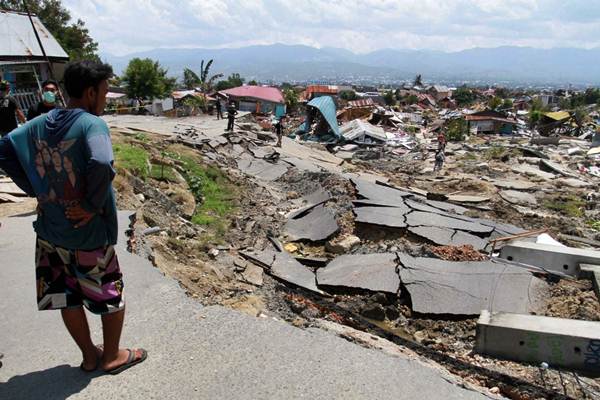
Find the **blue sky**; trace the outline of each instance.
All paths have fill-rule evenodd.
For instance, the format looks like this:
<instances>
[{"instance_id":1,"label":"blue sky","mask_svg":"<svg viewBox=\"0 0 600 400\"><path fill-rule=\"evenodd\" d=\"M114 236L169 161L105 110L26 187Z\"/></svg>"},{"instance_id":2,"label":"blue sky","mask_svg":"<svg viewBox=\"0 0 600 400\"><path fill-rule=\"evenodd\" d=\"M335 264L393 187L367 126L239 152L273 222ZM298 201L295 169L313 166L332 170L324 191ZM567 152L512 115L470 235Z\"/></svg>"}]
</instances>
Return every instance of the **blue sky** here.
<instances>
[{"instance_id":1,"label":"blue sky","mask_svg":"<svg viewBox=\"0 0 600 400\"><path fill-rule=\"evenodd\" d=\"M529 46L542 48L563 47L600 48L600 0L242 0L62 0L74 17L83 19L95 40L99 42L101 51L121 55L136 51L162 47L237 47L256 44L284 43L289 44L303 44L318 47L337 47L363 53L383 48L412 49L426 49L453 51L476 47L493 47L506 45Z\"/></svg>"}]
</instances>

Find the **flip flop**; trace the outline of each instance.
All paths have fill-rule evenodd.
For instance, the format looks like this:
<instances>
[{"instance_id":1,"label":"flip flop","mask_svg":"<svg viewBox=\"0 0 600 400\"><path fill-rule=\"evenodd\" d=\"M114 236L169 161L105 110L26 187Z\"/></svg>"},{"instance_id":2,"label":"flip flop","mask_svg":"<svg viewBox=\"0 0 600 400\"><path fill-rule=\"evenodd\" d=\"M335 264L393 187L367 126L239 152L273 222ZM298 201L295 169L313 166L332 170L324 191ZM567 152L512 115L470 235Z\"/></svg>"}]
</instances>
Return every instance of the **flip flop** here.
<instances>
[{"instance_id":1,"label":"flip flop","mask_svg":"<svg viewBox=\"0 0 600 400\"><path fill-rule=\"evenodd\" d=\"M91 373L97 370L100 365L102 357L97 355L97 361L95 367L92 369L87 369L83 367L83 361L80 365L80 369L85 372L87 373ZM97 345L96 347L101 353L104 350L103 345Z\"/></svg>"},{"instance_id":2,"label":"flip flop","mask_svg":"<svg viewBox=\"0 0 600 400\"><path fill-rule=\"evenodd\" d=\"M146 360L147 356L147 351L143 349L127 349L129 355L126 363L120 366L110 370L104 371L109 374L116 375ZM141 354L140 358L136 359L136 355L139 350Z\"/></svg>"}]
</instances>

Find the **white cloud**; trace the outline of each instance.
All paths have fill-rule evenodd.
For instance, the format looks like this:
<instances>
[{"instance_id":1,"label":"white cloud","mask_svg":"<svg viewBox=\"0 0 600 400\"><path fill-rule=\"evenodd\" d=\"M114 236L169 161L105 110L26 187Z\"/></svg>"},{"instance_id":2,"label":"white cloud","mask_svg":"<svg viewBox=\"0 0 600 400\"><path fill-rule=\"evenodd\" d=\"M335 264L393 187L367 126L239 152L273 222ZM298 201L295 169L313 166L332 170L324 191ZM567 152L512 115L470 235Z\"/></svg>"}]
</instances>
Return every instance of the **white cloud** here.
<instances>
[{"instance_id":1,"label":"white cloud","mask_svg":"<svg viewBox=\"0 0 600 400\"><path fill-rule=\"evenodd\" d=\"M490 47L504 45L525 45L537 47L600 47L600 2L584 0L306 0L108 0L63 0L74 17L83 19L102 51L120 54L160 47L236 47L253 44L285 43L337 47L363 52L384 48L432 49L450 51L474 47Z\"/></svg>"}]
</instances>

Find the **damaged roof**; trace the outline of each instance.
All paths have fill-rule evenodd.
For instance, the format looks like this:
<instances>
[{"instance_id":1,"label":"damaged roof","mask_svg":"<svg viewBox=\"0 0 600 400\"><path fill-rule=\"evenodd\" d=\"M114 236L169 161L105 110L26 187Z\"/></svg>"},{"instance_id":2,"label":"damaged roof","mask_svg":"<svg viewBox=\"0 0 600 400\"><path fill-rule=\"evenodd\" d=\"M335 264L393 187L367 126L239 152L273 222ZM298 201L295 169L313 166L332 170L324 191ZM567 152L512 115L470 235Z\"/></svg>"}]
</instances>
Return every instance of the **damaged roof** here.
<instances>
[{"instance_id":1,"label":"damaged roof","mask_svg":"<svg viewBox=\"0 0 600 400\"><path fill-rule=\"evenodd\" d=\"M29 58L44 57L40 48L30 21L26 14L4 11L0 11L0 44L0 59L21 58ZM60 59L67 61L69 56L41 22L37 16L32 16L33 22L39 35L40 39L49 58Z\"/></svg>"},{"instance_id":2,"label":"damaged roof","mask_svg":"<svg viewBox=\"0 0 600 400\"><path fill-rule=\"evenodd\" d=\"M352 141L357 139L364 135L375 139L381 141L386 141L387 137L383 128L375 126L369 123L359 119L355 119L341 127L340 132L344 139L348 141Z\"/></svg>"},{"instance_id":3,"label":"damaged roof","mask_svg":"<svg viewBox=\"0 0 600 400\"><path fill-rule=\"evenodd\" d=\"M241 97L252 98L271 102L276 103L284 104L285 101L281 92L279 89L273 87L261 86L247 85L221 91L219 93L223 95L234 97Z\"/></svg>"}]
</instances>

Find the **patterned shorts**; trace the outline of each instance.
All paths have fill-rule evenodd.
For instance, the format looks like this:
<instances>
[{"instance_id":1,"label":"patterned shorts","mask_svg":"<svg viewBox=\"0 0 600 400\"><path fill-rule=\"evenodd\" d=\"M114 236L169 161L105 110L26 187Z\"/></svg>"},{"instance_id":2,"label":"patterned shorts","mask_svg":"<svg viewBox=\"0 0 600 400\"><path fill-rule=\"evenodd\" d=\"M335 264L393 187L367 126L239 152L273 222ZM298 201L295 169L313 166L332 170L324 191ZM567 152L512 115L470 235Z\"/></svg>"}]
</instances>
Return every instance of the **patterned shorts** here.
<instances>
[{"instance_id":1,"label":"patterned shorts","mask_svg":"<svg viewBox=\"0 0 600 400\"><path fill-rule=\"evenodd\" d=\"M63 309L84 306L91 312L95 314L103 314L112 313L124 309L123 286L122 276L114 247L110 246L90 251L74 250L69 250L57 247L48 242L38 238L36 246L36 262L37 300L39 310Z\"/></svg>"}]
</instances>

